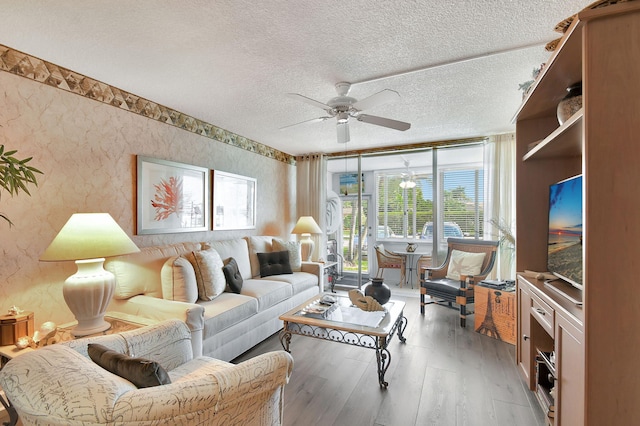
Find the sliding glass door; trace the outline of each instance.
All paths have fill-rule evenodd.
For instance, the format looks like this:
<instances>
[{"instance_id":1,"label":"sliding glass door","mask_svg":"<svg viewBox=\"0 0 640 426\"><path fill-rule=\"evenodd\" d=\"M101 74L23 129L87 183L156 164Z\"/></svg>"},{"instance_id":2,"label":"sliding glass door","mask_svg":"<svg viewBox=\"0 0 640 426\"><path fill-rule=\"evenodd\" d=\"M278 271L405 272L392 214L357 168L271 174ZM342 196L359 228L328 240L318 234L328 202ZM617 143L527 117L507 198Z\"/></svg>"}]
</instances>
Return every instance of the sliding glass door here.
<instances>
[{"instance_id":1,"label":"sliding glass door","mask_svg":"<svg viewBox=\"0 0 640 426\"><path fill-rule=\"evenodd\" d=\"M352 281L357 287L357 276L359 272L364 276L369 275L369 263L371 247L371 231L372 227L369 217L370 196L362 196L362 204L360 207L357 196L344 196L342 200L343 220L342 226L343 244L343 256L344 260L343 271L346 281ZM360 232L358 229L358 215L360 215Z\"/></svg>"},{"instance_id":2,"label":"sliding glass door","mask_svg":"<svg viewBox=\"0 0 640 426\"><path fill-rule=\"evenodd\" d=\"M485 225L484 210L484 167L483 162L484 144L478 143L460 146L431 148L408 151L366 154L361 156L333 159L328 162L327 186L340 202L340 220L342 225L337 232L327 236L341 243L344 260L345 283L360 285L377 272L374 246L382 242L388 251L404 251L408 243L417 244L419 251L431 255L435 264L439 264L446 254L448 238L483 238ZM395 271L391 270L384 274L395 280ZM354 284L353 276L359 278Z\"/></svg>"}]
</instances>

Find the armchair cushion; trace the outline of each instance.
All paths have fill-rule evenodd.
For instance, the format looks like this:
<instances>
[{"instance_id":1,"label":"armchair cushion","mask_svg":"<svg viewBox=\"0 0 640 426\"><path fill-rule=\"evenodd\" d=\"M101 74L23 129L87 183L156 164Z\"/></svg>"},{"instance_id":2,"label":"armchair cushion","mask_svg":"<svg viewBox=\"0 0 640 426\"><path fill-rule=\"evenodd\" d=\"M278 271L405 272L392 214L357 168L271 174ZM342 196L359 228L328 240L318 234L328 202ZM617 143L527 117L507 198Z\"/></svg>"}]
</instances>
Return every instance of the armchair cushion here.
<instances>
[{"instance_id":1,"label":"armchair cushion","mask_svg":"<svg viewBox=\"0 0 640 426\"><path fill-rule=\"evenodd\" d=\"M87 349L89 357L99 366L114 374L126 379L139 388L144 388L167 384L171 383L169 376L165 370L156 362L140 358L133 358L110 349L102 345L94 343L89 343Z\"/></svg>"},{"instance_id":2,"label":"armchair cushion","mask_svg":"<svg viewBox=\"0 0 640 426\"><path fill-rule=\"evenodd\" d=\"M223 268L223 272L225 276L227 285L230 291L237 294L241 293L243 283L243 279L241 274L239 271L238 264L234 258L229 258Z\"/></svg>"},{"instance_id":3,"label":"armchair cushion","mask_svg":"<svg viewBox=\"0 0 640 426\"><path fill-rule=\"evenodd\" d=\"M433 279L428 281L424 281L421 286L426 289L429 294L433 294L442 297L449 296L450 299L455 299L455 297L459 295L461 290L461 284L460 280L456 280L445 278L441 278L439 279Z\"/></svg>"},{"instance_id":4,"label":"armchair cushion","mask_svg":"<svg viewBox=\"0 0 640 426\"><path fill-rule=\"evenodd\" d=\"M482 265L485 257L485 253L473 253L456 250L452 250L451 257L446 278L454 280L460 280L461 275L471 275L471 276L480 274Z\"/></svg>"},{"instance_id":5,"label":"armchair cushion","mask_svg":"<svg viewBox=\"0 0 640 426\"><path fill-rule=\"evenodd\" d=\"M284 274L293 274L289 261L289 252L286 250L267 253L257 253L260 265L260 273L261 277Z\"/></svg>"}]
</instances>

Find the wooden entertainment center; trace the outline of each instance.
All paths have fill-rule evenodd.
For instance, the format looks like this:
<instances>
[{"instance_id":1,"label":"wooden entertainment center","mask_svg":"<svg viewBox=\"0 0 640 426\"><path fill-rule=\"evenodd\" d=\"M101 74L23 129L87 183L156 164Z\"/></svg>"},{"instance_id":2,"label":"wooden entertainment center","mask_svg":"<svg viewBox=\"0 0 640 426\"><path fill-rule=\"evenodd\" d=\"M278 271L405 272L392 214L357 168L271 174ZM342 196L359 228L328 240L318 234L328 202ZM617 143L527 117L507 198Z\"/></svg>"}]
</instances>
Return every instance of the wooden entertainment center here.
<instances>
[{"instance_id":1,"label":"wooden entertainment center","mask_svg":"<svg viewBox=\"0 0 640 426\"><path fill-rule=\"evenodd\" d=\"M608 425L636 424L640 416L640 374L635 366L640 352L640 285L636 276L640 270L640 195L640 1L631 1L581 11L571 24L516 115L517 153L516 179L517 201L517 270L546 271L549 185L570 177L583 173L583 306L579 305L547 286L533 274L518 274L517 362L528 386L549 413L548 425ZM559 126L555 107L566 94L566 88L582 81L583 108ZM577 292L566 283L566 292Z\"/></svg>"}]
</instances>

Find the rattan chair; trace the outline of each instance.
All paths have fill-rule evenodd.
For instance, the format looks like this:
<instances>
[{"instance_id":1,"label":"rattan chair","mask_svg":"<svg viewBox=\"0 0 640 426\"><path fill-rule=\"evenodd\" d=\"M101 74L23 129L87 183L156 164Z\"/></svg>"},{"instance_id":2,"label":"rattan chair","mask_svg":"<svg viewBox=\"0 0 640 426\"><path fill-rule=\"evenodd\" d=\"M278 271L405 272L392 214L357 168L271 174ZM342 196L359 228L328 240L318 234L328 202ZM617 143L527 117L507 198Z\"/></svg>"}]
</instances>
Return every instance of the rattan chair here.
<instances>
[{"instance_id":1,"label":"rattan chair","mask_svg":"<svg viewBox=\"0 0 640 426\"><path fill-rule=\"evenodd\" d=\"M475 284L486 278L494 266L499 241L449 238L447 255L442 265L435 268L420 268L420 312L424 315L426 305L434 302L425 303L425 295L436 298L438 303L445 302L451 307L453 303L459 305L461 327L466 327L466 316L473 312L467 312L467 305L474 302L474 288ZM453 250L469 253L485 253L479 273L475 275L467 275L461 274L459 280L447 278L450 266L451 255Z\"/></svg>"},{"instance_id":2,"label":"rattan chair","mask_svg":"<svg viewBox=\"0 0 640 426\"><path fill-rule=\"evenodd\" d=\"M416 288L420 288L420 283L421 271L432 266L432 259L431 255L421 255L418 259L417 263L416 264Z\"/></svg>"},{"instance_id":3,"label":"rattan chair","mask_svg":"<svg viewBox=\"0 0 640 426\"><path fill-rule=\"evenodd\" d=\"M383 244L375 246L378 270L377 268L376 278L383 278L384 269L400 269L400 275L401 273L399 284L401 288L406 278L406 261L404 257L399 255L393 254L386 251Z\"/></svg>"}]
</instances>

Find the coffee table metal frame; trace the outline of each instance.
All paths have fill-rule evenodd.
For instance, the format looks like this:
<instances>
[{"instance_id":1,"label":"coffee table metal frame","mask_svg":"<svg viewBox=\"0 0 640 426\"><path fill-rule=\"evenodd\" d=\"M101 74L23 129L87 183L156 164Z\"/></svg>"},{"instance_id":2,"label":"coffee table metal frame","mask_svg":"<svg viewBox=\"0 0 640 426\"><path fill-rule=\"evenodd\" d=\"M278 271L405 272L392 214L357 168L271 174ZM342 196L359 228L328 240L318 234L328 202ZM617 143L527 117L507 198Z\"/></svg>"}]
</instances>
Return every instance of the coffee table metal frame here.
<instances>
[{"instance_id":1,"label":"coffee table metal frame","mask_svg":"<svg viewBox=\"0 0 640 426\"><path fill-rule=\"evenodd\" d=\"M385 305L387 312L381 323L376 327L370 327L327 319L320 319L301 314L302 309L320 299L321 295L313 298L283 315L279 317L284 323L283 329L280 333L280 341L285 351L290 352L291 338L293 334L305 336L372 349L376 351L378 379L380 386L386 389L389 383L384 379L391 360L391 354L387 347L396 333L400 342L405 343L406 339L403 334L407 324L407 320L403 313L405 302L392 300ZM349 306L350 302L348 297L337 296L342 306Z\"/></svg>"}]
</instances>

